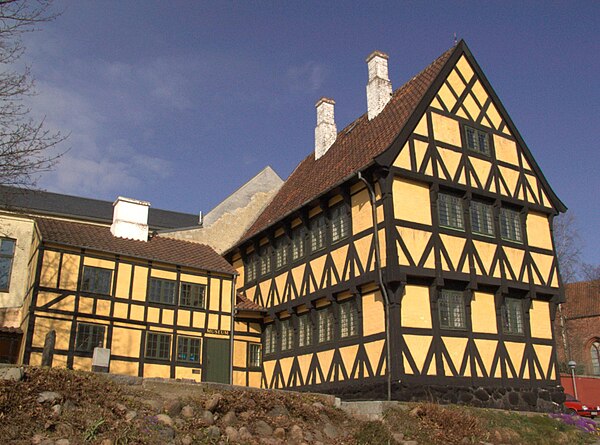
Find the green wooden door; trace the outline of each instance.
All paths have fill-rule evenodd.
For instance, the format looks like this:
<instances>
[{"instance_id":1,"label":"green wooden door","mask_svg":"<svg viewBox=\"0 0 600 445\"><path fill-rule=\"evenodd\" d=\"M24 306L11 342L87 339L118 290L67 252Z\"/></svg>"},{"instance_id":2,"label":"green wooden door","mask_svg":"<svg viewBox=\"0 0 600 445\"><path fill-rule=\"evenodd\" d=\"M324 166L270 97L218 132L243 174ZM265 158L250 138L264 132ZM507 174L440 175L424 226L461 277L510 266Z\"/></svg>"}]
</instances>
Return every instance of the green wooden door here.
<instances>
[{"instance_id":1,"label":"green wooden door","mask_svg":"<svg viewBox=\"0 0 600 445\"><path fill-rule=\"evenodd\" d=\"M226 339L204 338L204 345L203 372L203 381L230 384L230 341Z\"/></svg>"}]
</instances>

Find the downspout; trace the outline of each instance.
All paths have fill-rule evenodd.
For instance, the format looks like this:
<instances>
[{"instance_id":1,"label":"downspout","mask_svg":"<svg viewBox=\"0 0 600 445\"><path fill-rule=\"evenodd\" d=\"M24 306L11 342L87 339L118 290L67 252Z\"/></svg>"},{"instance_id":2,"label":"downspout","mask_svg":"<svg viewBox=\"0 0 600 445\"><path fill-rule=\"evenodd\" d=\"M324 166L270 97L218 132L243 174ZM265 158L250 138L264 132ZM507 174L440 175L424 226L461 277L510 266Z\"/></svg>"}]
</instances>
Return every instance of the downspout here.
<instances>
[{"instance_id":1,"label":"downspout","mask_svg":"<svg viewBox=\"0 0 600 445\"><path fill-rule=\"evenodd\" d=\"M230 331L230 364L229 368L230 373L230 377L229 382L231 386L233 383L233 370L234 348L234 324L236 293L236 281L239 274L236 272L233 276L232 282L231 303L231 308Z\"/></svg>"},{"instance_id":2,"label":"downspout","mask_svg":"<svg viewBox=\"0 0 600 445\"><path fill-rule=\"evenodd\" d=\"M375 265L377 272L378 279L385 305L385 319L386 345L387 381L387 400L391 401L391 386L392 379L391 360L389 318L389 310L390 305L387 290L384 284L383 276L381 268L381 262L378 229L376 202L375 193L370 183L365 179L360 171L358 171L358 179L362 181L366 186L369 193L372 209L373 231L375 246Z\"/></svg>"}]
</instances>

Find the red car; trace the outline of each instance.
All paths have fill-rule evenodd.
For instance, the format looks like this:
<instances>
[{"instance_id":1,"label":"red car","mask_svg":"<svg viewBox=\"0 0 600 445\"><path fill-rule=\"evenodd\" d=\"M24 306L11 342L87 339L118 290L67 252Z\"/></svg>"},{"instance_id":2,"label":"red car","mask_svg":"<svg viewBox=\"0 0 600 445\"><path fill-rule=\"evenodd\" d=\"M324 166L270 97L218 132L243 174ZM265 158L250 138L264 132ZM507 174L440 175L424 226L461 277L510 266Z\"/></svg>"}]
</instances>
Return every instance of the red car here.
<instances>
[{"instance_id":1,"label":"red car","mask_svg":"<svg viewBox=\"0 0 600 445\"><path fill-rule=\"evenodd\" d=\"M565 394L566 400L564 403L565 411L567 414L574 415L576 414L580 416L585 417L595 418L600 411L600 406L588 406L583 404L578 400L569 394Z\"/></svg>"}]
</instances>

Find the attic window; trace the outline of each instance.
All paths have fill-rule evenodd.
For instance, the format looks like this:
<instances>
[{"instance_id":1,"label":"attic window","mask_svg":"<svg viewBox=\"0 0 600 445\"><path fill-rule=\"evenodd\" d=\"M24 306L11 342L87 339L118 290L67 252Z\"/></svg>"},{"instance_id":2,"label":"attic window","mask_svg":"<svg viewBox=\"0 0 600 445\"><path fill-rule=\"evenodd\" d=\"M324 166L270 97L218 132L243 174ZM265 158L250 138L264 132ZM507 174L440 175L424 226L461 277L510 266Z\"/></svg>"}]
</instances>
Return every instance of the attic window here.
<instances>
[{"instance_id":1,"label":"attic window","mask_svg":"<svg viewBox=\"0 0 600 445\"><path fill-rule=\"evenodd\" d=\"M356 126L358 124L358 120L354 122L346 129L345 133L346 135L350 133Z\"/></svg>"},{"instance_id":2,"label":"attic window","mask_svg":"<svg viewBox=\"0 0 600 445\"><path fill-rule=\"evenodd\" d=\"M489 136L487 132L465 126L465 138L467 147L469 150L483 154L487 156L490 156Z\"/></svg>"}]
</instances>

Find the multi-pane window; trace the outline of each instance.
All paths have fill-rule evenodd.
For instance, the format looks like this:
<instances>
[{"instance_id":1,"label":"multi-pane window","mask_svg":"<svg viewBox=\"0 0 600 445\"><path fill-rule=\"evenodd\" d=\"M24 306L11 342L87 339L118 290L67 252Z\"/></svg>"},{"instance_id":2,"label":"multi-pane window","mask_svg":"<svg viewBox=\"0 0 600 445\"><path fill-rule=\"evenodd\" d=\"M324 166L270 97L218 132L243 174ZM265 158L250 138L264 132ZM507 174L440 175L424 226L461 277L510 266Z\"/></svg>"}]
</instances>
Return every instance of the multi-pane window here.
<instances>
[{"instance_id":1,"label":"multi-pane window","mask_svg":"<svg viewBox=\"0 0 600 445\"><path fill-rule=\"evenodd\" d=\"M334 328L334 319L333 314L330 308L326 308L317 312L318 322L318 343L328 342L333 340Z\"/></svg>"},{"instance_id":2,"label":"multi-pane window","mask_svg":"<svg viewBox=\"0 0 600 445\"><path fill-rule=\"evenodd\" d=\"M349 235L350 218L345 205L340 205L331 209L330 217L331 221L331 240L333 243L345 238Z\"/></svg>"},{"instance_id":3,"label":"multi-pane window","mask_svg":"<svg viewBox=\"0 0 600 445\"><path fill-rule=\"evenodd\" d=\"M276 241L275 252L275 266L277 270L283 267L288 263L289 257L289 246L288 241L286 237L281 237Z\"/></svg>"},{"instance_id":4,"label":"multi-pane window","mask_svg":"<svg viewBox=\"0 0 600 445\"><path fill-rule=\"evenodd\" d=\"M6 238L0 238L0 291L8 291L10 283L10 278L15 246L15 240Z\"/></svg>"},{"instance_id":5,"label":"multi-pane window","mask_svg":"<svg viewBox=\"0 0 600 445\"><path fill-rule=\"evenodd\" d=\"M261 344L254 344L250 343L248 346L248 368L260 368L261 364Z\"/></svg>"},{"instance_id":6,"label":"multi-pane window","mask_svg":"<svg viewBox=\"0 0 600 445\"><path fill-rule=\"evenodd\" d=\"M298 335L299 347L302 347L311 345L313 337L312 332L312 325L309 314L305 314L298 317Z\"/></svg>"},{"instance_id":7,"label":"multi-pane window","mask_svg":"<svg viewBox=\"0 0 600 445\"><path fill-rule=\"evenodd\" d=\"M247 282L254 281L257 277L257 258L256 254L251 254L253 255L248 256L246 263L246 280Z\"/></svg>"},{"instance_id":8,"label":"multi-pane window","mask_svg":"<svg viewBox=\"0 0 600 445\"><path fill-rule=\"evenodd\" d=\"M177 336L177 360L182 362L199 363L200 361L200 339L198 338L182 336Z\"/></svg>"},{"instance_id":9,"label":"multi-pane window","mask_svg":"<svg viewBox=\"0 0 600 445\"><path fill-rule=\"evenodd\" d=\"M83 271L83 276L81 286L81 290L84 291L102 294L110 294L112 271L113 270L96 267L84 266Z\"/></svg>"},{"instance_id":10,"label":"multi-pane window","mask_svg":"<svg viewBox=\"0 0 600 445\"><path fill-rule=\"evenodd\" d=\"M175 304L175 296L176 282L172 280L168 280L155 278L150 278L149 288L148 295L148 301L157 303L168 304Z\"/></svg>"},{"instance_id":11,"label":"multi-pane window","mask_svg":"<svg viewBox=\"0 0 600 445\"><path fill-rule=\"evenodd\" d=\"M104 339L105 327L100 325L82 323L78 323L77 328L75 350L82 352L92 352L94 348L103 346Z\"/></svg>"},{"instance_id":12,"label":"multi-pane window","mask_svg":"<svg viewBox=\"0 0 600 445\"><path fill-rule=\"evenodd\" d=\"M326 221L324 215L321 214L313 219L311 223L310 239L311 243L311 251L314 252L319 250L325 247L326 233Z\"/></svg>"},{"instance_id":13,"label":"multi-pane window","mask_svg":"<svg viewBox=\"0 0 600 445\"><path fill-rule=\"evenodd\" d=\"M458 197L451 195L440 193L438 196L438 208L439 222L440 226L463 230L464 230L462 199Z\"/></svg>"},{"instance_id":14,"label":"multi-pane window","mask_svg":"<svg viewBox=\"0 0 600 445\"><path fill-rule=\"evenodd\" d=\"M592 374L595 375L600 375L600 341L596 341L592 343L591 348L591 354Z\"/></svg>"},{"instance_id":15,"label":"multi-pane window","mask_svg":"<svg viewBox=\"0 0 600 445\"><path fill-rule=\"evenodd\" d=\"M492 236L494 235L493 212L493 206L476 201L472 201L470 208L472 232L479 234Z\"/></svg>"},{"instance_id":16,"label":"multi-pane window","mask_svg":"<svg viewBox=\"0 0 600 445\"><path fill-rule=\"evenodd\" d=\"M521 335L524 333L523 322L523 310L522 301L519 299L506 297L501 311L502 317L503 329L504 333Z\"/></svg>"},{"instance_id":17,"label":"multi-pane window","mask_svg":"<svg viewBox=\"0 0 600 445\"><path fill-rule=\"evenodd\" d=\"M204 303L206 287L205 285L192 283L186 283L182 282L180 285L180 305L183 306L198 308L204 308Z\"/></svg>"},{"instance_id":18,"label":"multi-pane window","mask_svg":"<svg viewBox=\"0 0 600 445\"><path fill-rule=\"evenodd\" d=\"M260 270L261 277L262 276L264 276L271 272L271 258L270 253L268 247L264 246L266 247L262 248L259 254Z\"/></svg>"},{"instance_id":19,"label":"multi-pane window","mask_svg":"<svg viewBox=\"0 0 600 445\"><path fill-rule=\"evenodd\" d=\"M340 338L348 337L358 335L358 313L356 304L355 300L342 303L339 305L340 311Z\"/></svg>"},{"instance_id":20,"label":"multi-pane window","mask_svg":"<svg viewBox=\"0 0 600 445\"><path fill-rule=\"evenodd\" d=\"M145 356L149 358L162 359L168 360L170 356L171 335L159 333L147 332L146 337L146 347Z\"/></svg>"},{"instance_id":21,"label":"multi-pane window","mask_svg":"<svg viewBox=\"0 0 600 445\"><path fill-rule=\"evenodd\" d=\"M456 291L442 290L438 302L438 307L440 326L447 329L466 329L465 303L462 292Z\"/></svg>"},{"instance_id":22,"label":"multi-pane window","mask_svg":"<svg viewBox=\"0 0 600 445\"><path fill-rule=\"evenodd\" d=\"M280 326L281 328L281 350L284 351L289 350L293 348L294 334L293 328L291 323L291 319L282 320Z\"/></svg>"},{"instance_id":23,"label":"multi-pane window","mask_svg":"<svg viewBox=\"0 0 600 445\"><path fill-rule=\"evenodd\" d=\"M301 226L293 231L292 236L292 260L294 261L304 257L305 252L304 235L304 231Z\"/></svg>"},{"instance_id":24,"label":"multi-pane window","mask_svg":"<svg viewBox=\"0 0 600 445\"><path fill-rule=\"evenodd\" d=\"M502 239L519 242L522 242L521 220L519 212L510 209L502 208L500 212L500 223L501 235Z\"/></svg>"},{"instance_id":25,"label":"multi-pane window","mask_svg":"<svg viewBox=\"0 0 600 445\"><path fill-rule=\"evenodd\" d=\"M475 129L467 126L465 129L465 133L467 148L472 151L478 152L484 154L488 156L490 155L489 136L487 132Z\"/></svg>"},{"instance_id":26,"label":"multi-pane window","mask_svg":"<svg viewBox=\"0 0 600 445\"><path fill-rule=\"evenodd\" d=\"M275 352L276 348L276 332L273 324L271 324L265 327L264 336L265 341L264 346L264 350L265 354L269 354Z\"/></svg>"}]
</instances>

